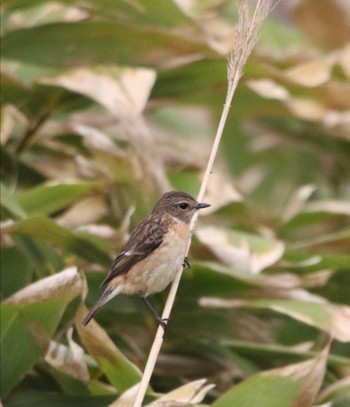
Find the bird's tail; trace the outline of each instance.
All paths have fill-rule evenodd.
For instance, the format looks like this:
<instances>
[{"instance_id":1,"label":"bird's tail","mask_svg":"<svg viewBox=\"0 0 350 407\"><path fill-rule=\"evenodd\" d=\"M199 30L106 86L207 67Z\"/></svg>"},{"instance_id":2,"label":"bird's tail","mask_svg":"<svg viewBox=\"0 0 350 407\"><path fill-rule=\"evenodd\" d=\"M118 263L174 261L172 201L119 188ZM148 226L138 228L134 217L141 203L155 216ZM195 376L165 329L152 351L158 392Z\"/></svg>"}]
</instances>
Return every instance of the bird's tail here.
<instances>
[{"instance_id":1,"label":"bird's tail","mask_svg":"<svg viewBox=\"0 0 350 407\"><path fill-rule=\"evenodd\" d=\"M94 316L99 309L110 300L114 297L119 294L121 290L121 286L118 286L114 288L107 288L101 296L97 302L91 309L84 319L83 320L81 325L86 326Z\"/></svg>"}]
</instances>

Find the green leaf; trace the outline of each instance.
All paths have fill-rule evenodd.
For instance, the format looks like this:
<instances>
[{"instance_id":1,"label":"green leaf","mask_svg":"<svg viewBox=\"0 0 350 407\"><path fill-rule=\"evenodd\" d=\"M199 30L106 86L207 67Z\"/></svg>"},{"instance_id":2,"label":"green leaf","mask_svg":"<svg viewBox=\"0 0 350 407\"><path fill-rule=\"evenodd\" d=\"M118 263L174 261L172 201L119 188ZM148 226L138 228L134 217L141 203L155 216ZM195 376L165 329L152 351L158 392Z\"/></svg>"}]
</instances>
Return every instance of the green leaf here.
<instances>
[{"instance_id":1,"label":"green leaf","mask_svg":"<svg viewBox=\"0 0 350 407\"><path fill-rule=\"evenodd\" d=\"M24 286L28 282L31 275L29 271L30 264L28 262L26 257L18 247L6 247L1 249L1 266L0 270L1 280L1 299L5 298L9 296Z\"/></svg>"},{"instance_id":2,"label":"green leaf","mask_svg":"<svg viewBox=\"0 0 350 407\"><path fill-rule=\"evenodd\" d=\"M110 383L120 392L124 391L139 382L141 378L141 373L137 367L132 362L128 360L112 341L104 329L101 327L93 320L85 327L80 324L87 312L86 306L81 305L76 315L76 326L80 337L84 346L97 362L103 372L107 377Z\"/></svg>"},{"instance_id":3,"label":"green leaf","mask_svg":"<svg viewBox=\"0 0 350 407\"><path fill-rule=\"evenodd\" d=\"M7 34L2 38L1 45L2 58L24 62L60 67L74 66L78 63L93 64L144 65L154 66L172 58L198 55L198 53L213 53L206 45L187 36L136 26L116 22L90 21L82 21L74 23L58 23L14 31Z\"/></svg>"},{"instance_id":4,"label":"green leaf","mask_svg":"<svg viewBox=\"0 0 350 407\"><path fill-rule=\"evenodd\" d=\"M309 271L316 271L329 268L337 268L346 270L350 270L350 255L346 253L335 253L319 252L302 250L302 249L289 248L285 253L284 260L288 261L289 267L295 267Z\"/></svg>"},{"instance_id":5,"label":"green leaf","mask_svg":"<svg viewBox=\"0 0 350 407\"><path fill-rule=\"evenodd\" d=\"M95 184L83 183L77 183L75 184L43 185L18 193L17 198L22 207L30 214L34 214L47 215L66 207L81 197L93 191L96 186Z\"/></svg>"},{"instance_id":6,"label":"green leaf","mask_svg":"<svg viewBox=\"0 0 350 407\"><path fill-rule=\"evenodd\" d=\"M181 105L195 104L208 106L214 109L220 108L225 99L227 66L224 60L214 58L205 58L186 64L160 71L152 93L152 98L171 101ZM235 98L239 101L231 111L229 116L240 117L249 117L277 115L285 113L286 109L280 102L272 99L266 99L258 95L243 83L237 87ZM246 68L246 77L266 74L260 66L267 62L251 56ZM225 128L224 137L228 138L232 138L232 133L230 129L231 124L229 121ZM230 151L231 155L236 152Z\"/></svg>"},{"instance_id":7,"label":"green leaf","mask_svg":"<svg viewBox=\"0 0 350 407\"><path fill-rule=\"evenodd\" d=\"M6 407L23 407L24 405L28 407L43 407L47 406L54 407L108 407L116 398L116 396L94 396L90 395L86 396L64 394L58 393L53 393L34 391L19 391L10 395L6 400Z\"/></svg>"},{"instance_id":8,"label":"green leaf","mask_svg":"<svg viewBox=\"0 0 350 407\"><path fill-rule=\"evenodd\" d=\"M350 401L350 385L349 378L345 378L343 379L338 381L330 385L323 390L319 398L324 402L338 400L346 400Z\"/></svg>"},{"instance_id":9,"label":"green leaf","mask_svg":"<svg viewBox=\"0 0 350 407\"><path fill-rule=\"evenodd\" d=\"M281 240L261 237L257 235L236 231L226 228L214 226L206 226L197 228L196 235L202 243L206 245L223 263L229 265L234 268L245 272L249 272L255 274L277 262L284 253L285 244Z\"/></svg>"},{"instance_id":10,"label":"green leaf","mask_svg":"<svg viewBox=\"0 0 350 407\"><path fill-rule=\"evenodd\" d=\"M317 352L313 351L305 351L289 346L284 346L272 344L266 344L262 343L232 340L225 340L224 344L233 350L245 356L257 359L265 358L271 362L274 358L296 361L308 358L313 358L317 356ZM350 367L350 359L336 354L328 354L327 364L330 366L346 366Z\"/></svg>"},{"instance_id":11,"label":"green leaf","mask_svg":"<svg viewBox=\"0 0 350 407\"><path fill-rule=\"evenodd\" d=\"M4 72L1 78L2 94L3 102L5 103L17 105L17 106L21 104L27 103L30 98L31 94L30 89L25 86L12 76L10 76Z\"/></svg>"},{"instance_id":12,"label":"green leaf","mask_svg":"<svg viewBox=\"0 0 350 407\"><path fill-rule=\"evenodd\" d=\"M6 209L9 213L13 215L15 219L22 219L26 218L26 214L25 212L14 196L10 192L1 182L0 184L0 198L1 206Z\"/></svg>"},{"instance_id":13,"label":"green leaf","mask_svg":"<svg viewBox=\"0 0 350 407\"><path fill-rule=\"evenodd\" d=\"M297 396L300 387L298 383L287 377L273 376L259 376L257 375L234 387L222 396L217 399L212 405L212 407L250 407L254 406L265 407L290 407Z\"/></svg>"},{"instance_id":14,"label":"green leaf","mask_svg":"<svg viewBox=\"0 0 350 407\"><path fill-rule=\"evenodd\" d=\"M31 274L27 277L27 281L31 281L34 274L35 279L46 277L49 274L51 274L53 270L57 272L61 270L65 267L65 261L53 246L42 241L38 241L26 236L17 236L13 235L12 238L16 246L27 259L27 266Z\"/></svg>"},{"instance_id":15,"label":"green leaf","mask_svg":"<svg viewBox=\"0 0 350 407\"><path fill-rule=\"evenodd\" d=\"M282 53L290 52L289 50L296 47L302 43L303 38L300 32L296 28L289 24L286 24L280 21L269 19L263 23L261 34L261 41L264 46L275 49L274 50L275 53L277 49Z\"/></svg>"},{"instance_id":16,"label":"green leaf","mask_svg":"<svg viewBox=\"0 0 350 407\"><path fill-rule=\"evenodd\" d=\"M127 16L127 21L131 24L135 24L153 27L158 26L163 29L172 29L181 28L186 24L192 23L192 19L173 1L165 2L162 0L138 0L137 4L130 1L122 2L116 2L113 0L85 0L84 5L84 11L108 20L113 18L113 21L123 21ZM40 9L41 4L45 5L48 1L44 0L16 0L4 1L7 10L23 8L25 14L25 8L37 6L36 9ZM38 17L33 21L38 25L46 16L40 15L40 20ZM72 3L70 1L62 0L56 3L60 3L63 5ZM56 12L57 17L62 18L54 7L51 15ZM64 17L64 13L58 8L58 9ZM55 17L51 16L52 20Z\"/></svg>"},{"instance_id":17,"label":"green leaf","mask_svg":"<svg viewBox=\"0 0 350 407\"><path fill-rule=\"evenodd\" d=\"M343 305L335 305L325 302L318 302L299 300L278 299L244 300L225 300L218 298L203 298L201 302L202 306L233 308L242 307L262 309L265 308L281 313L304 323L315 327L328 333L337 340L346 342L350 340L350 307Z\"/></svg>"},{"instance_id":18,"label":"green leaf","mask_svg":"<svg viewBox=\"0 0 350 407\"><path fill-rule=\"evenodd\" d=\"M57 245L62 247L69 252L93 262L97 262L106 266L110 266L110 259L108 255L93 244L87 240L77 236L68 230L56 224L55 222L48 218L36 216L17 223L8 227L4 228L4 232L19 235L32 237L34 240L38 239L56 246Z\"/></svg>"},{"instance_id":19,"label":"green leaf","mask_svg":"<svg viewBox=\"0 0 350 407\"><path fill-rule=\"evenodd\" d=\"M1 371L7 373L1 375L1 391L3 396L16 386L24 376L35 364L46 351L50 340L59 322L64 310L66 303L64 300L55 300L51 301L42 301L29 304L1 304Z\"/></svg>"},{"instance_id":20,"label":"green leaf","mask_svg":"<svg viewBox=\"0 0 350 407\"><path fill-rule=\"evenodd\" d=\"M152 0L151 2L147 0L139 0L137 4L129 1L125 2L116 2L108 0L89 0L86 2L94 8L94 13L101 12L105 15L109 10L115 20L124 21L120 16L127 16L127 19L130 24L136 24L153 28L157 27L168 30L171 29L181 28L186 24L193 24L193 20L184 13L181 7L178 7L177 2L165 2L162 0Z\"/></svg>"}]
</instances>

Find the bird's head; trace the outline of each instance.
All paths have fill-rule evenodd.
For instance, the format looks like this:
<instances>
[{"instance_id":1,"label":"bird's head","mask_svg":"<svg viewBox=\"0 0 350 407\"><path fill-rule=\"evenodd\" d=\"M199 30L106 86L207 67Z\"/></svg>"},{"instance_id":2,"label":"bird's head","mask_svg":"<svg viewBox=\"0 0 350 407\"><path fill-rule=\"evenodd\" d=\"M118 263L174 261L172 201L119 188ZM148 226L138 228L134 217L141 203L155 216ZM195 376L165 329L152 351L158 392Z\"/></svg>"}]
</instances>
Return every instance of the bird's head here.
<instances>
[{"instance_id":1,"label":"bird's head","mask_svg":"<svg viewBox=\"0 0 350 407\"><path fill-rule=\"evenodd\" d=\"M194 214L197 210L205 208L211 206L206 203L201 203L186 193L178 191L172 191L164 194L159 200L154 208L153 213L159 213L164 212L186 223L190 222Z\"/></svg>"}]
</instances>

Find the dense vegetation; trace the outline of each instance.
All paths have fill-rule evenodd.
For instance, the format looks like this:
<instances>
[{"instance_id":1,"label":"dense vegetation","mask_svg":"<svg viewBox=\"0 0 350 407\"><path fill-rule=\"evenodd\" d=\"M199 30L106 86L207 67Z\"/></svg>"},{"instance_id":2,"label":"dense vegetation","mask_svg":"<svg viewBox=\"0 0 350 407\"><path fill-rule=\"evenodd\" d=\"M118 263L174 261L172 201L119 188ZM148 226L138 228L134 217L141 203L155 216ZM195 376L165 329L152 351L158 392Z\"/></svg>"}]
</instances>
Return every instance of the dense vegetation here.
<instances>
[{"instance_id":1,"label":"dense vegetation","mask_svg":"<svg viewBox=\"0 0 350 407\"><path fill-rule=\"evenodd\" d=\"M225 99L227 60L236 18L235 1L128 1L91 0L71 1L4 0L2 12L1 201L1 387L3 406L121 406L139 381L156 330L155 322L138 298L121 296L107 304L86 329L80 325L83 316L101 293L99 285L129 232L166 189L181 189L196 197ZM350 342L350 112L350 75L349 10L345 1L302 1L289 10L282 2L265 22L260 41L247 65L233 103L205 200L213 205L198 221L190 252L191 269L185 270L146 403L169 398L172 405L210 405L218 407L349 405ZM154 305L161 310L167 292L154 296Z\"/></svg>"}]
</instances>

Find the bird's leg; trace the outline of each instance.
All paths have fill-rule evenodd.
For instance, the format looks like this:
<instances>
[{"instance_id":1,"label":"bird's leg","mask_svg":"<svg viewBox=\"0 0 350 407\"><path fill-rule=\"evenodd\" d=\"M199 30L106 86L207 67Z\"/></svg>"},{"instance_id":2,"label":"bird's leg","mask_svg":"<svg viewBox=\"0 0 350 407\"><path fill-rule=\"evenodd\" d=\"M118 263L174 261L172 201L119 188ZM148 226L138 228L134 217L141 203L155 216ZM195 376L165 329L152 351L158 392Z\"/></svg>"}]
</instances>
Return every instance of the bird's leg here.
<instances>
[{"instance_id":1,"label":"bird's leg","mask_svg":"<svg viewBox=\"0 0 350 407\"><path fill-rule=\"evenodd\" d=\"M184 269L186 267L190 268L190 264L188 260L187 255L184 259L183 264Z\"/></svg>"},{"instance_id":2,"label":"bird's leg","mask_svg":"<svg viewBox=\"0 0 350 407\"><path fill-rule=\"evenodd\" d=\"M146 297L141 296L141 298L143 301L147 306L152 313L156 320L162 327L164 330L165 331L167 326L168 320L167 318L162 319L149 301Z\"/></svg>"}]
</instances>

